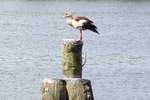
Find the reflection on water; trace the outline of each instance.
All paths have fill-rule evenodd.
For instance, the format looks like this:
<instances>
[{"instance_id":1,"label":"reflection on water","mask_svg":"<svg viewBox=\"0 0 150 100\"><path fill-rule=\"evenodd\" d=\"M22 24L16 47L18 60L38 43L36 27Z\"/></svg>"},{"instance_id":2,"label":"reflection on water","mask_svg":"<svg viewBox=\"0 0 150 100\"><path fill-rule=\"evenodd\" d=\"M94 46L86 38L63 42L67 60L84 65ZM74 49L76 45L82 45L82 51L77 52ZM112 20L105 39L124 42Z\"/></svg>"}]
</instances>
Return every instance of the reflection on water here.
<instances>
[{"instance_id":1,"label":"reflection on water","mask_svg":"<svg viewBox=\"0 0 150 100\"><path fill-rule=\"evenodd\" d=\"M79 32L66 25L62 16L64 12L71 12L76 15L85 15L92 19L99 28L101 34L100 36L88 31L84 32L84 49L87 53L87 63L83 70L83 77L91 80L94 92L95 100L149 100L150 88L150 67L149 69L150 61L150 33L149 35L150 29L150 2L142 3L128 2L123 3L121 2L85 2L87 1L77 2L45 2L40 1L34 2L19 2L21 1L14 2L10 1L5 3L1 1L0 6L0 78L1 89L0 96L0 100L21 100L39 100L40 96L39 90L41 83L44 78L54 77L61 78L61 52L60 50L62 39L67 38L74 38L79 36Z\"/></svg>"}]
</instances>

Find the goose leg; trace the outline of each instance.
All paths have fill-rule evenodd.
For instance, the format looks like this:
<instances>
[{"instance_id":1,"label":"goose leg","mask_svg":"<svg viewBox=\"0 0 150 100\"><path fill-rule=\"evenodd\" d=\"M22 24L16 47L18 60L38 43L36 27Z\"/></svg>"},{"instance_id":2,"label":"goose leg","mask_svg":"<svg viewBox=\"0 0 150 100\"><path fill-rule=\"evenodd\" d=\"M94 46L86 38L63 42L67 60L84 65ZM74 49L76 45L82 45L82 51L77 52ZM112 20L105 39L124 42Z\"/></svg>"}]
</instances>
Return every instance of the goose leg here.
<instances>
[{"instance_id":1,"label":"goose leg","mask_svg":"<svg viewBox=\"0 0 150 100\"><path fill-rule=\"evenodd\" d=\"M80 30L80 40L82 40L82 30Z\"/></svg>"},{"instance_id":2,"label":"goose leg","mask_svg":"<svg viewBox=\"0 0 150 100\"><path fill-rule=\"evenodd\" d=\"M82 30L80 30L80 38L76 40L77 42L82 41Z\"/></svg>"}]
</instances>

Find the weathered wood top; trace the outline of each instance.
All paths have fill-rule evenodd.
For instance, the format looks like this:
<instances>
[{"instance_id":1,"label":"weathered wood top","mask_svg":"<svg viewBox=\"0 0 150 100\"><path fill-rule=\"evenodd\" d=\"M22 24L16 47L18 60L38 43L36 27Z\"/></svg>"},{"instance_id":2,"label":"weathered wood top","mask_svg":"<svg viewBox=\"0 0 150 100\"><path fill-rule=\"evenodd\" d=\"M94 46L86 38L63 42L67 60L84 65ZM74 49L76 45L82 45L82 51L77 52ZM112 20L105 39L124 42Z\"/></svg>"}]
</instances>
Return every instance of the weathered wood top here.
<instances>
[{"instance_id":1,"label":"weathered wood top","mask_svg":"<svg viewBox=\"0 0 150 100\"><path fill-rule=\"evenodd\" d=\"M63 81L63 79L50 78L46 78L48 79L44 79L43 82L44 83L51 83L49 84L61 81Z\"/></svg>"},{"instance_id":2,"label":"weathered wood top","mask_svg":"<svg viewBox=\"0 0 150 100\"><path fill-rule=\"evenodd\" d=\"M82 40L70 39L63 39L63 44L73 44L77 45L78 43L78 45L83 44L83 41Z\"/></svg>"}]
</instances>

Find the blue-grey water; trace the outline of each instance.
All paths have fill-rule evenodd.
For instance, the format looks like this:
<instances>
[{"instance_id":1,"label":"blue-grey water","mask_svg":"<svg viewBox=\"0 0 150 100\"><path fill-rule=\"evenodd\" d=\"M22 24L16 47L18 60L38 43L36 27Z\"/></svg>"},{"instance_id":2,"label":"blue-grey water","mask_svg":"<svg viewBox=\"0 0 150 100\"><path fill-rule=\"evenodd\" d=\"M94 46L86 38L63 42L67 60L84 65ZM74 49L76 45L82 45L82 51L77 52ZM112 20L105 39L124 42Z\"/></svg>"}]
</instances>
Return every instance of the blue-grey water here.
<instances>
[{"instance_id":1,"label":"blue-grey water","mask_svg":"<svg viewBox=\"0 0 150 100\"><path fill-rule=\"evenodd\" d=\"M91 80L94 94L95 100L150 100L150 2L121 2L117 1L113 2L99 1L94 2L78 1L66 1L60 2L44 1L46 2L38 1L21 1L0 1L0 100L40 100L40 87L43 79L48 78L61 78L61 47L62 39L69 38L79 38L79 31L72 28L66 24L62 16L66 12L70 12L76 15L84 15L93 20L98 27L99 32L102 33L99 36L89 31L84 31L84 46L83 51L87 52L87 62L83 69L83 78Z\"/></svg>"}]
</instances>

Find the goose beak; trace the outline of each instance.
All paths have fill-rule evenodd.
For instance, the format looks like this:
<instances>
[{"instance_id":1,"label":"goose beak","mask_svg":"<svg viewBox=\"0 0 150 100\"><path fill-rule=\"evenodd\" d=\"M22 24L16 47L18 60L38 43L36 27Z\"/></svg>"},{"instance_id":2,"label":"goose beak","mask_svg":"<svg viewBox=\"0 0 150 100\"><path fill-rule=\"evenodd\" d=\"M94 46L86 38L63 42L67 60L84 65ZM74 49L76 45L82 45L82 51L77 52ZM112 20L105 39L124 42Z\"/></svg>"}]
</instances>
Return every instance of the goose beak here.
<instances>
[{"instance_id":1,"label":"goose beak","mask_svg":"<svg viewBox=\"0 0 150 100\"><path fill-rule=\"evenodd\" d=\"M64 18L65 18L65 16L61 16Z\"/></svg>"}]
</instances>

